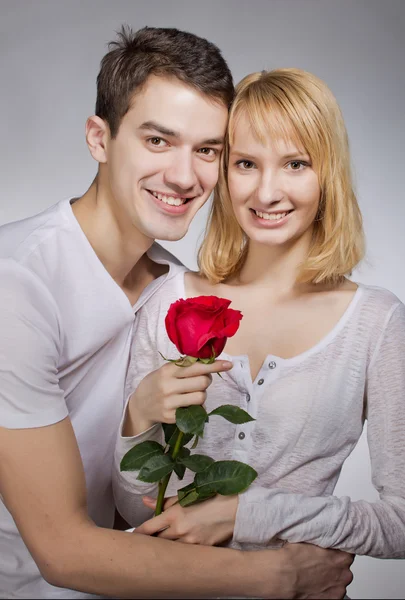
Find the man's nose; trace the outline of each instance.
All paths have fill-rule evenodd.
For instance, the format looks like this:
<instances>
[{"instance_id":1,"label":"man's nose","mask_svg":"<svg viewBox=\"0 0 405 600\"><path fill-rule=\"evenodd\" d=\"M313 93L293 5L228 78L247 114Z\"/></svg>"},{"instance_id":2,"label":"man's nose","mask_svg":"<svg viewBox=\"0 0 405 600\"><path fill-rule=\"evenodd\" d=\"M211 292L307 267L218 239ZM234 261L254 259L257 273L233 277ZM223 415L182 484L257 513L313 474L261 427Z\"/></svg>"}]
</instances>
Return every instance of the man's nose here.
<instances>
[{"instance_id":1,"label":"man's nose","mask_svg":"<svg viewBox=\"0 0 405 600\"><path fill-rule=\"evenodd\" d=\"M166 183L177 188L182 192L188 191L194 188L197 184L198 180L192 155L187 154L183 154L173 158L171 165L166 169L165 174Z\"/></svg>"}]
</instances>

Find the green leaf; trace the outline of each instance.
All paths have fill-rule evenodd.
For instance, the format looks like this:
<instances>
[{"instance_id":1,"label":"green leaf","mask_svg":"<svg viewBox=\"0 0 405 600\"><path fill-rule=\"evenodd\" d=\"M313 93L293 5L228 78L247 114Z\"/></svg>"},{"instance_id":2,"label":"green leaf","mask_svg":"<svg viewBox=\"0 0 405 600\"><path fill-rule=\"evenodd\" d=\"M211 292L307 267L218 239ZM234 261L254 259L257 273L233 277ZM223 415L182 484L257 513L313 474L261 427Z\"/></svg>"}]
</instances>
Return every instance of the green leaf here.
<instances>
[{"instance_id":1,"label":"green leaf","mask_svg":"<svg viewBox=\"0 0 405 600\"><path fill-rule=\"evenodd\" d=\"M234 424L242 424L248 422L256 420L250 416L247 412L240 408L232 405L222 405L217 408L209 413L209 416L214 415L222 416L224 418Z\"/></svg>"},{"instance_id":2,"label":"green leaf","mask_svg":"<svg viewBox=\"0 0 405 600\"><path fill-rule=\"evenodd\" d=\"M174 471L177 476L179 480L182 480L184 477L186 466L177 462L176 462L174 466Z\"/></svg>"},{"instance_id":3,"label":"green leaf","mask_svg":"<svg viewBox=\"0 0 405 600\"><path fill-rule=\"evenodd\" d=\"M179 459L179 462L192 471L199 472L205 469L215 460L208 456L200 454L194 454L183 458L183 457Z\"/></svg>"},{"instance_id":4,"label":"green leaf","mask_svg":"<svg viewBox=\"0 0 405 600\"><path fill-rule=\"evenodd\" d=\"M216 495L215 493L209 492L206 493L206 490L197 490L194 482L178 490L179 504L184 507L200 502Z\"/></svg>"},{"instance_id":5,"label":"green leaf","mask_svg":"<svg viewBox=\"0 0 405 600\"><path fill-rule=\"evenodd\" d=\"M208 499L215 496L217 494L213 493L205 496L200 496L197 490L194 490L188 494L178 502L183 507L184 507L199 503Z\"/></svg>"},{"instance_id":6,"label":"green leaf","mask_svg":"<svg viewBox=\"0 0 405 600\"><path fill-rule=\"evenodd\" d=\"M183 447L182 449L181 447L179 454L176 459L175 462L174 470L179 479L182 480L184 476L187 467L182 462L182 458L186 459L190 454L190 450L187 448Z\"/></svg>"},{"instance_id":7,"label":"green leaf","mask_svg":"<svg viewBox=\"0 0 405 600\"><path fill-rule=\"evenodd\" d=\"M152 457L164 454L164 447L155 441L145 441L135 446L126 453L122 459L120 465L120 471L132 471L141 469L146 462Z\"/></svg>"},{"instance_id":8,"label":"green leaf","mask_svg":"<svg viewBox=\"0 0 405 600\"><path fill-rule=\"evenodd\" d=\"M170 439L173 435L176 432L177 428L175 424L162 423L163 433L164 431L164 436L166 444L168 444Z\"/></svg>"},{"instance_id":9,"label":"green leaf","mask_svg":"<svg viewBox=\"0 0 405 600\"><path fill-rule=\"evenodd\" d=\"M160 481L164 477L173 471L174 467L174 462L168 454L162 454L164 455L154 456L148 460L147 464L144 464L138 475L137 479L141 481L152 483Z\"/></svg>"},{"instance_id":10,"label":"green leaf","mask_svg":"<svg viewBox=\"0 0 405 600\"><path fill-rule=\"evenodd\" d=\"M183 507L184 507L197 503L199 499L198 493L195 489L186 494L180 501L179 499L179 504Z\"/></svg>"},{"instance_id":11,"label":"green leaf","mask_svg":"<svg viewBox=\"0 0 405 600\"><path fill-rule=\"evenodd\" d=\"M178 408L176 411L176 425L182 432L197 435L203 438L204 425L208 420L208 416L205 408L199 405L193 405L191 406Z\"/></svg>"},{"instance_id":12,"label":"green leaf","mask_svg":"<svg viewBox=\"0 0 405 600\"><path fill-rule=\"evenodd\" d=\"M162 424L164 432L165 437L165 441L170 447L174 446L178 436L179 430L176 424L166 424ZM184 434L182 442L183 445L187 444L193 437L193 434Z\"/></svg>"},{"instance_id":13,"label":"green leaf","mask_svg":"<svg viewBox=\"0 0 405 600\"><path fill-rule=\"evenodd\" d=\"M200 436L196 435L192 445L191 448L191 450L195 449L197 447L199 439L199 437Z\"/></svg>"},{"instance_id":14,"label":"green leaf","mask_svg":"<svg viewBox=\"0 0 405 600\"><path fill-rule=\"evenodd\" d=\"M215 492L224 495L231 495L240 493L247 489L257 476L257 472L253 468L246 464L238 461L231 460L229 461L218 461L213 463L204 470L196 474L194 481L196 485L199 496Z\"/></svg>"},{"instance_id":15,"label":"green leaf","mask_svg":"<svg viewBox=\"0 0 405 600\"><path fill-rule=\"evenodd\" d=\"M186 496L187 494L193 490L195 490L195 486L196 487L194 482L191 482L191 483L178 490L178 496L179 500L180 500Z\"/></svg>"}]
</instances>

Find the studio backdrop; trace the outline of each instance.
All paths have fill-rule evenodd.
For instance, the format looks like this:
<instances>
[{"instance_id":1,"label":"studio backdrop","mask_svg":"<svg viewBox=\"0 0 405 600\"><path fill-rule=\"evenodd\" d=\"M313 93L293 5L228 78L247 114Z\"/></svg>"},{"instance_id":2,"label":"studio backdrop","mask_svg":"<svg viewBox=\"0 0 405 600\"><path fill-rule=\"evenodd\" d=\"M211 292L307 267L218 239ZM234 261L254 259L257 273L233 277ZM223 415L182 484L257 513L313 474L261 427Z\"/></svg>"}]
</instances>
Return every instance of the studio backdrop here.
<instances>
[{"instance_id":1,"label":"studio backdrop","mask_svg":"<svg viewBox=\"0 0 405 600\"><path fill-rule=\"evenodd\" d=\"M86 119L94 110L99 63L116 31L124 22L137 29L146 25L184 29L209 39L221 48L237 82L249 72L280 67L298 67L314 73L328 84L341 106L349 133L357 193L363 214L367 239L367 259L353 275L354 280L388 288L405 303L405 191L405 35L405 2L401 0L163 0L0 0L0 171L0 224L34 214L64 198L82 195L94 177L97 166L90 156L85 143L84 128ZM357 557L354 564L355 578L347 593L353 598L405 598L405 562ZM370 465L365 433L345 465L335 495L375 501L379 497L371 484ZM196 252L208 213L207 205L195 219L187 236L178 243L162 243L191 268L196 268Z\"/></svg>"}]
</instances>

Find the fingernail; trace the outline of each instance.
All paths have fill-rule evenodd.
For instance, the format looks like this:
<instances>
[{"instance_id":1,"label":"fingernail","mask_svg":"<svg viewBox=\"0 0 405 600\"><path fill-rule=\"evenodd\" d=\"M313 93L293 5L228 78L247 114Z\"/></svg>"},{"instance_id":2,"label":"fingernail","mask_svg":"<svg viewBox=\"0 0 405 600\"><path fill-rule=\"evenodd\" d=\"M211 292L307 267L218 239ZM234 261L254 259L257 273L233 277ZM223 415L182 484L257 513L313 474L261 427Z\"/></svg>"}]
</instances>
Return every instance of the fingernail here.
<instances>
[{"instance_id":1,"label":"fingernail","mask_svg":"<svg viewBox=\"0 0 405 600\"><path fill-rule=\"evenodd\" d=\"M224 367L233 367L233 363L229 361L224 360L226 361L222 361Z\"/></svg>"}]
</instances>

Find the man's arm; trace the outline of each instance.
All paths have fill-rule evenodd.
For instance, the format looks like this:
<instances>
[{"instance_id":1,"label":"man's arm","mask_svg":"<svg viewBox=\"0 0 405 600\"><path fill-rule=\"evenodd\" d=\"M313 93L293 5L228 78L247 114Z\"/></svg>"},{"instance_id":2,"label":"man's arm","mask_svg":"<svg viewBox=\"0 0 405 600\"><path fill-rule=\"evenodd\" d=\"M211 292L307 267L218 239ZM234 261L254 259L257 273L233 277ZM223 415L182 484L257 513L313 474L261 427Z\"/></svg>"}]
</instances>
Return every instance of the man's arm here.
<instances>
[{"instance_id":1,"label":"man's arm","mask_svg":"<svg viewBox=\"0 0 405 600\"><path fill-rule=\"evenodd\" d=\"M109 596L134 598L246 596L273 598L341 598L351 578L349 570L351 559L346 554L303 545L288 546L282 550L245 553L227 549L188 545L150 537L96 527L87 515L84 472L71 421L67 418L57 424L33 429L0 429L0 492L44 578L53 585Z\"/></svg>"}]
</instances>

